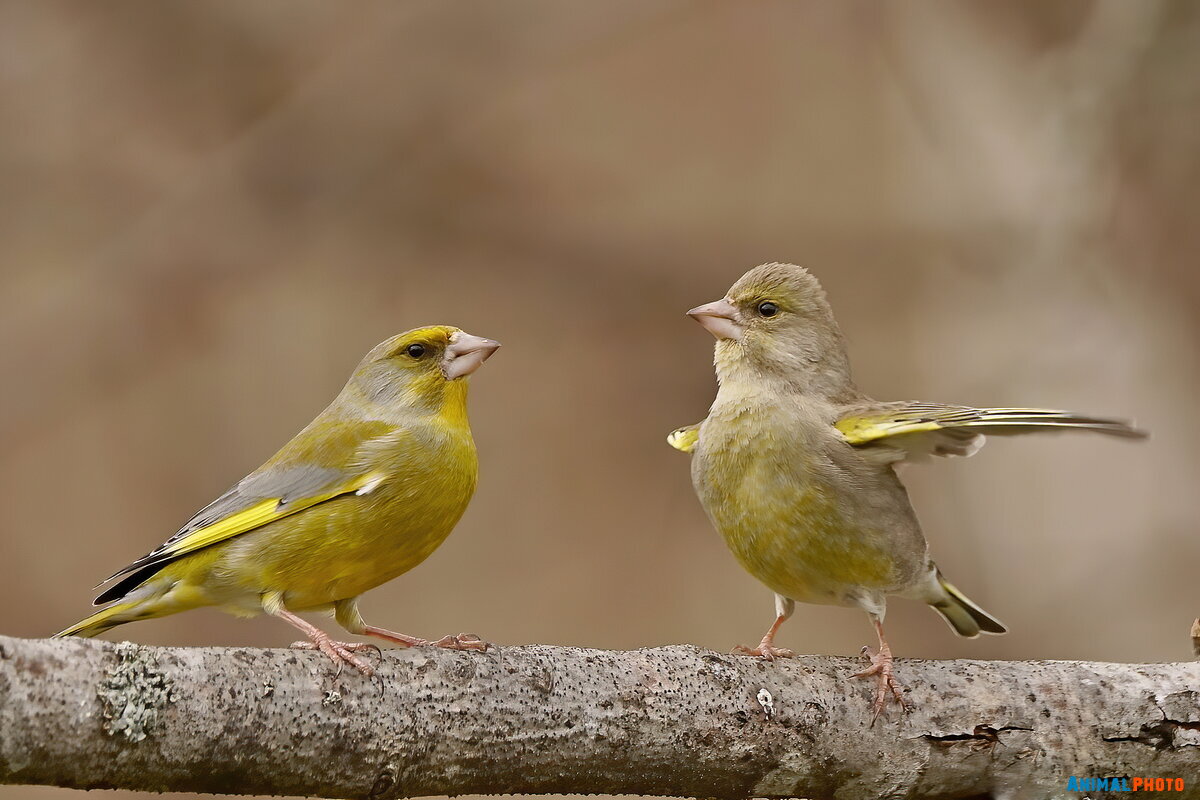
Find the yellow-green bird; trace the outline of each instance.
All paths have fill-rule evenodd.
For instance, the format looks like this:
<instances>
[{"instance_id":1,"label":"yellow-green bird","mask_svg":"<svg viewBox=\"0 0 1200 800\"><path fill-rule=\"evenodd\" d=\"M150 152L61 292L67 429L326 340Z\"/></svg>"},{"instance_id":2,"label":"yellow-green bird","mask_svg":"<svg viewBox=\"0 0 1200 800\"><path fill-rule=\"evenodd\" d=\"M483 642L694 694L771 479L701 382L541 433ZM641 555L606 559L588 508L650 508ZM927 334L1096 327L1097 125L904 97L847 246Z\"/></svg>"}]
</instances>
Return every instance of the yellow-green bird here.
<instances>
[{"instance_id":1,"label":"yellow-green bird","mask_svg":"<svg viewBox=\"0 0 1200 800\"><path fill-rule=\"evenodd\" d=\"M477 485L478 461L466 410L468 378L500 345L446 325L413 329L382 342L366 355L334 401L268 461L198 513L164 544L107 579L122 578L96 598L95 605L112 604L56 635L91 637L120 624L212 605L242 617L265 613L285 619L309 638L296 646L319 649L340 666L347 662L368 676L374 670L354 653L372 645L339 642L295 613L332 609L339 624L353 634L373 636L408 646L431 644L456 649L486 649L486 643L471 635L447 636L435 643L365 624L357 608L357 596L421 564L444 540L463 514Z\"/></svg>"},{"instance_id":2,"label":"yellow-green bird","mask_svg":"<svg viewBox=\"0 0 1200 800\"><path fill-rule=\"evenodd\" d=\"M705 421L672 432L667 441L692 455L692 482L705 511L741 564L776 594L776 619L757 647L737 650L769 659L794 655L773 643L779 627L792 614L795 602L856 606L869 613L880 642L869 667L855 677L877 677L873 715L878 716L890 693L904 705L882 626L888 595L903 596L929 603L960 636L1006 632L1004 626L965 597L944 578L934 561L894 465L929 455L972 455L987 436L1072 429L1140 439L1146 435L1124 422L1061 411L1011 408L988 409L915 402L880 402L867 397L853 384L844 340L821 287L812 275L796 265L773 263L753 268L735 283L723 299L692 309L687 313L717 338L714 361L720 389Z\"/></svg>"}]
</instances>

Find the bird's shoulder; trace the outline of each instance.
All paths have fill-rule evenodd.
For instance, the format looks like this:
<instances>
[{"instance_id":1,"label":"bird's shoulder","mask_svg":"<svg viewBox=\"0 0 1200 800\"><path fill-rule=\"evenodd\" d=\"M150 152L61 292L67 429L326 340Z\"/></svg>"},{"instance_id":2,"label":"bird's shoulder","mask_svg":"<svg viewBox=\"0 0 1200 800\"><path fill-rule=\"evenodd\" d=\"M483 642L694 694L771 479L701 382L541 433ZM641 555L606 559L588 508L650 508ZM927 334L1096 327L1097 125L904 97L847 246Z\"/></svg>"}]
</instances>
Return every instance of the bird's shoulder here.
<instances>
[{"instance_id":1,"label":"bird's shoulder","mask_svg":"<svg viewBox=\"0 0 1200 800\"><path fill-rule=\"evenodd\" d=\"M321 415L307 426L264 463L257 472L267 471L278 467L307 466L329 468L341 467L365 446L387 440L401 441L407 436L408 426L388 421L365 419L350 419Z\"/></svg>"},{"instance_id":2,"label":"bird's shoulder","mask_svg":"<svg viewBox=\"0 0 1200 800\"><path fill-rule=\"evenodd\" d=\"M777 393L742 399L736 402L716 402L707 417L696 430L693 452L700 455L743 451L756 454L756 458L765 458L774 453L783 458L799 453L820 451L840 441L840 435L833 426L836 417L833 407L822 399Z\"/></svg>"}]
</instances>

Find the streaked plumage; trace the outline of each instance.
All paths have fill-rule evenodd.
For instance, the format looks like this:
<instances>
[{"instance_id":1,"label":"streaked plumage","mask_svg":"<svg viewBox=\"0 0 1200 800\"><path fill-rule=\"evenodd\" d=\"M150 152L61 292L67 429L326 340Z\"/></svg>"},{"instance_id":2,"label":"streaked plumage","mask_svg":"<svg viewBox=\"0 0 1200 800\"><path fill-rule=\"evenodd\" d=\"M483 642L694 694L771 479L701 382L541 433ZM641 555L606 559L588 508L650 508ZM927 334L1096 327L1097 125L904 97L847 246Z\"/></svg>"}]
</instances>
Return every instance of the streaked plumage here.
<instances>
[{"instance_id":1,"label":"streaked plumage","mask_svg":"<svg viewBox=\"0 0 1200 800\"><path fill-rule=\"evenodd\" d=\"M211 605L239 615L274 614L294 623L331 657L371 672L352 652L363 646L338 643L292 613L298 611L335 610L338 622L353 633L374 635L411 646L425 641L365 625L356 608L356 596L412 569L436 549L460 519L476 487L478 461L466 414L467 378L499 345L446 325L412 330L381 343L366 356L337 398L310 424L263 465L203 509L166 542L109 578L121 578L95 600L113 604L57 635L93 636L119 624ZM476 648L482 644L472 638L445 637L443 646Z\"/></svg>"},{"instance_id":2,"label":"streaked plumage","mask_svg":"<svg viewBox=\"0 0 1200 800\"><path fill-rule=\"evenodd\" d=\"M688 312L717 338L714 358L720 389L706 420L675 430L667 439L673 447L693 454L691 477L703 507L741 564L776 593L777 620L757 648L743 650L769 659L792 653L774 646L774 635L797 601L856 606L869 613L880 636L880 649L863 675L877 675L876 715L890 692L900 700L882 627L888 595L909 597L931 604L961 636L1005 632L1004 627L945 580L933 561L905 490L893 468L896 463L936 455L971 455L987 436L1074 428L1136 439L1145 435L1123 422L1058 411L1031 409L982 409L926 403L882 403L864 396L852 382L844 341L821 288L812 274L792 264L765 264L750 271L732 286L725 298Z\"/></svg>"}]
</instances>

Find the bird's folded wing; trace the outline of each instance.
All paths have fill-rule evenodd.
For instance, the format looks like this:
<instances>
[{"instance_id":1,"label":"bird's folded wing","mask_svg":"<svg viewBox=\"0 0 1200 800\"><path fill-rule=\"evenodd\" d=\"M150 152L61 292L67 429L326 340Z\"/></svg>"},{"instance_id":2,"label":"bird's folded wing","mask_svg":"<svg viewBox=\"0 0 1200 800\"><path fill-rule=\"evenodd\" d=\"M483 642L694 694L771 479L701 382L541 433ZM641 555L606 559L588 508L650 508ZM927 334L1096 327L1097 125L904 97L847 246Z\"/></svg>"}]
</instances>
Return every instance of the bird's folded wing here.
<instances>
[{"instance_id":1,"label":"bird's folded wing","mask_svg":"<svg viewBox=\"0 0 1200 800\"><path fill-rule=\"evenodd\" d=\"M349 475L342 470L311 466L292 465L253 473L197 514L173 536L153 551L119 571L105 581L157 564L173 560L339 496L370 491L382 481L384 476L377 472Z\"/></svg>"},{"instance_id":2,"label":"bird's folded wing","mask_svg":"<svg viewBox=\"0 0 1200 800\"><path fill-rule=\"evenodd\" d=\"M692 425L681 427L671 432L667 437L667 442L676 449L689 454L694 448L699 438L699 430L701 423L697 423Z\"/></svg>"},{"instance_id":3,"label":"bird's folded wing","mask_svg":"<svg viewBox=\"0 0 1200 800\"><path fill-rule=\"evenodd\" d=\"M855 446L889 448L895 452L892 460L905 460L927 455L970 456L981 447L986 435L1009 435L1060 430L1082 430L1132 438L1143 438L1147 435L1124 421L1088 416L1060 410L1010 408L986 409L925 403L901 403L868 404L847 408L835 426L847 442Z\"/></svg>"}]
</instances>

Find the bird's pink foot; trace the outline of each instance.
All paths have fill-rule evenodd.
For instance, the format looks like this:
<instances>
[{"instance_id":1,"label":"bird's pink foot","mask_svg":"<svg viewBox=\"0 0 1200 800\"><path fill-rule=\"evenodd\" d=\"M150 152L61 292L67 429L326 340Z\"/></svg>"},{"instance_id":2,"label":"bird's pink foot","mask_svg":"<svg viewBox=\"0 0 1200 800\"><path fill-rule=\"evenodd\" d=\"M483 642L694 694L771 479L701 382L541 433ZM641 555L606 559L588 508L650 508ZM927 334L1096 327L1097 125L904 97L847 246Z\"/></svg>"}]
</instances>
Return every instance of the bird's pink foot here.
<instances>
[{"instance_id":1,"label":"bird's pink foot","mask_svg":"<svg viewBox=\"0 0 1200 800\"><path fill-rule=\"evenodd\" d=\"M433 641L398 633L373 626L366 626L362 633L409 647L415 647L434 646L448 649L486 651L491 645L474 634L466 633L455 635L448 635L438 640Z\"/></svg>"},{"instance_id":2,"label":"bird's pink foot","mask_svg":"<svg viewBox=\"0 0 1200 800\"><path fill-rule=\"evenodd\" d=\"M903 696L903 688L895 679L893 669L894 659L887 644L883 641L877 653L871 653L869 647L863 646L862 654L870 658L871 666L852 675L857 678L876 677L876 690L872 713L872 725L881 713L890 696L898 703L903 711L908 711L908 706Z\"/></svg>"},{"instance_id":3,"label":"bird's pink foot","mask_svg":"<svg viewBox=\"0 0 1200 800\"><path fill-rule=\"evenodd\" d=\"M335 641L325 633L318 636L314 635L311 640L294 642L291 647L296 649L319 650L331 659L338 667L339 674L344 665L348 664L352 666L362 674L368 677L372 677L376 674L374 668L354 654L367 650L380 651L377 646L367 643L352 643Z\"/></svg>"},{"instance_id":4,"label":"bird's pink foot","mask_svg":"<svg viewBox=\"0 0 1200 800\"><path fill-rule=\"evenodd\" d=\"M436 641L426 643L438 647L456 650L469 650L486 652L492 645L473 633L461 633L456 635L447 635Z\"/></svg>"},{"instance_id":5,"label":"bird's pink foot","mask_svg":"<svg viewBox=\"0 0 1200 800\"><path fill-rule=\"evenodd\" d=\"M773 641L769 638L764 638L756 648L751 648L745 645L738 645L731 651L735 654L740 654L749 655L761 658L768 661L772 661L778 658L791 658L795 657L794 651L784 648L778 648L773 645Z\"/></svg>"},{"instance_id":6,"label":"bird's pink foot","mask_svg":"<svg viewBox=\"0 0 1200 800\"><path fill-rule=\"evenodd\" d=\"M796 655L792 650L774 647L774 638L782 624L791 614L792 601L788 600L785 607L777 606L778 611L776 619L763 637L757 648L751 648L744 645L739 645L733 649L732 653L749 655L761 658L770 662L778 658L792 658Z\"/></svg>"}]
</instances>

